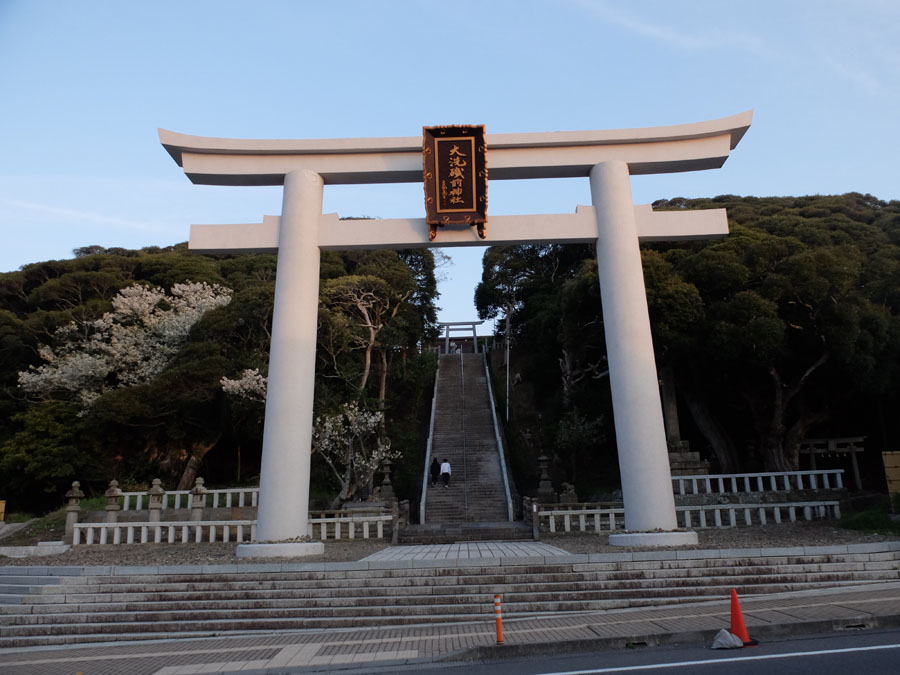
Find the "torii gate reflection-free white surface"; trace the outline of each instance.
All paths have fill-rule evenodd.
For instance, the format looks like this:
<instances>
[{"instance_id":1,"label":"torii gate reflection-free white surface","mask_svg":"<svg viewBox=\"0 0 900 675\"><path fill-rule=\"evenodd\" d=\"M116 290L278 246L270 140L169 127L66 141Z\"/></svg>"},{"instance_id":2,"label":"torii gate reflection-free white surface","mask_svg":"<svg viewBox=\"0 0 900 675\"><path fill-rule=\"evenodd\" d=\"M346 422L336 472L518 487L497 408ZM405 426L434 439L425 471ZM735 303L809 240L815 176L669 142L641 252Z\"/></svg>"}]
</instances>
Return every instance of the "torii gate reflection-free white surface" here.
<instances>
[{"instance_id":1,"label":"torii gate reflection-free white surface","mask_svg":"<svg viewBox=\"0 0 900 675\"><path fill-rule=\"evenodd\" d=\"M456 332L471 331L473 342L474 353L478 353L478 348L477 327L484 323L484 321L477 321L473 322L437 322L437 326L444 331L444 345L443 354L451 354L450 350L451 332Z\"/></svg>"},{"instance_id":2,"label":"torii gate reflection-free white surface","mask_svg":"<svg viewBox=\"0 0 900 675\"><path fill-rule=\"evenodd\" d=\"M578 206L574 214L489 216L486 240L479 240L474 228L442 228L432 243L425 219L339 220L338 214L321 214L324 184L422 182L422 137L315 140L254 140L195 137L159 129L162 144L193 183L219 185L284 185L282 216L265 216L262 223L233 225L191 225L190 249L200 253L277 252L278 259L259 497L257 543L240 545L237 554L244 557L299 556L321 553L323 544L303 542L308 533L308 508L320 250L435 247L543 243L596 243L597 255L627 532L609 537L612 544L675 545L696 543L696 533L678 530L638 242L721 237L728 233L725 209L654 213L649 205L634 206L629 176L719 168L750 126L752 110L731 117L691 124L640 129L487 135L489 180L589 176L592 206Z\"/></svg>"}]
</instances>

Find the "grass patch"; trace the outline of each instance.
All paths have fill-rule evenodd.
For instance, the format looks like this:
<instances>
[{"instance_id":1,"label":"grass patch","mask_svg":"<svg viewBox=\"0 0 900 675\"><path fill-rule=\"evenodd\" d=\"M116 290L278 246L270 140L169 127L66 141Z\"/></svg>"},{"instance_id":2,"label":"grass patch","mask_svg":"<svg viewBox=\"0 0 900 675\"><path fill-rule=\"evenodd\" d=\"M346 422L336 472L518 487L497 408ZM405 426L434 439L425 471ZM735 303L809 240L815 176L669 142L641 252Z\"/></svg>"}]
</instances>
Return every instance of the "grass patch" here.
<instances>
[{"instance_id":1,"label":"grass patch","mask_svg":"<svg viewBox=\"0 0 900 675\"><path fill-rule=\"evenodd\" d=\"M36 517L33 514L21 512L6 512L4 522L10 524L26 522Z\"/></svg>"},{"instance_id":2,"label":"grass patch","mask_svg":"<svg viewBox=\"0 0 900 675\"><path fill-rule=\"evenodd\" d=\"M58 541L63 539L65 531L66 512L65 508L61 508L36 520L28 526L22 528L11 535L0 540L0 546L24 546L35 545L40 541Z\"/></svg>"},{"instance_id":3,"label":"grass patch","mask_svg":"<svg viewBox=\"0 0 900 675\"><path fill-rule=\"evenodd\" d=\"M900 535L900 522L896 522L890 519L887 511L883 508L872 508L856 513L844 516L840 520L840 526L846 529L876 534L891 535Z\"/></svg>"},{"instance_id":4,"label":"grass patch","mask_svg":"<svg viewBox=\"0 0 900 675\"><path fill-rule=\"evenodd\" d=\"M97 497L81 499L79 503L82 513L95 510L105 510L107 503L107 498L103 496L99 496ZM121 506L122 500L120 497L119 502Z\"/></svg>"}]
</instances>

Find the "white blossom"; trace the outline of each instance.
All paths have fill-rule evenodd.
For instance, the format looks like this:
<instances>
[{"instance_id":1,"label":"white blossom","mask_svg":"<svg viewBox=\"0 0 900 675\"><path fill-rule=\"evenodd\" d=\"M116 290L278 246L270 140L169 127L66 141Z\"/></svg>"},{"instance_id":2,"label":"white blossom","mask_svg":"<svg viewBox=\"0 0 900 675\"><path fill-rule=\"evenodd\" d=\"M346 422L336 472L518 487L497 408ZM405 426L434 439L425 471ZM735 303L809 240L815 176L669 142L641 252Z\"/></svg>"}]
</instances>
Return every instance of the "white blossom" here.
<instances>
[{"instance_id":1,"label":"white blossom","mask_svg":"<svg viewBox=\"0 0 900 675\"><path fill-rule=\"evenodd\" d=\"M236 379L230 379L226 377L222 377L220 381L223 390L226 393L250 400L261 402L265 402L267 393L267 378L261 375L258 369L245 369L242 373L240 378Z\"/></svg>"},{"instance_id":2,"label":"white blossom","mask_svg":"<svg viewBox=\"0 0 900 675\"><path fill-rule=\"evenodd\" d=\"M56 330L57 347L41 346L39 352L44 364L19 373L19 386L26 392L47 397L61 391L73 395L86 410L101 394L111 389L147 383L162 371L186 340L192 326L210 309L227 305L231 299L231 291L219 285L201 282L174 285L170 294L159 288L137 284L123 289L112 299L113 311L85 325L71 322Z\"/></svg>"},{"instance_id":3,"label":"white blossom","mask_svg":"<svg viewBox=\"0 0 900 675\"><path fill-rule=\"evenodd\" d=\"M371 489L374 475L384 461L397 459L401 453L391 449L391 440L378 433L383 420L383 413L362 410L354 403L344 405L338 414L316 418L313 433L313 449L320 454L341 483L341 490L335 501L337 503L350 499L365 488Z\"/></svg>"}]
</instances>

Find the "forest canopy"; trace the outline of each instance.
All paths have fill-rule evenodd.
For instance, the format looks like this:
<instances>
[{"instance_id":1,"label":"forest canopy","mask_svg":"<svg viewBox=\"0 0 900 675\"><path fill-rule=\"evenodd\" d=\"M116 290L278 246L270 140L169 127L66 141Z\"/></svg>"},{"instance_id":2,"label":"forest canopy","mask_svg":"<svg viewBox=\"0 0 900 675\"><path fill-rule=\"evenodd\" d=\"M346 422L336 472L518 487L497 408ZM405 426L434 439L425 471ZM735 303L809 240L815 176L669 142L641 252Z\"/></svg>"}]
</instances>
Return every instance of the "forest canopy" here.
<instances>
[{"instance_id":1,"label":"forest canopy","mask_svg":"<svg viewBox=\"0 0 900 675\"><path fill-rule=\"evenodd\" d=\"M277 259L274 255L206 256L192 254L183 246L131 250L86 246L76 250L74 259L36 263L0 276L0 494L14 508L38 510L57 506L73 479L96 494L114 477L126 488L143 489L157 476L169 489L190 487L199 471L210 485L253 484L258 478L266 379ZM349 405L359 419L378 421L351 450L369 459L351 464L365 468L342 474L322 436L313 463L313 495L325 505L357 497L371 487L377 457L388 456L412 467L418 463L436 360L419 352L422 342L434 335L437 290L432 253L426 250L322 253L315 409L324 429L345 415ZM414 469L397 471L398 488L409 489Z\"/></svg>"},{"instance_id":2,"label":"forest canopy","mask_svg":"<svg viewBox=\"0 0 900 675\"><path fill-rule=\"evenodd\" d=\"M889 410L897 404L900 364L900 204L852 192L847 195L769 198L722 196L711 199L673 199L654 202L654 210L727 208L731 234L721 239L674 244L659 243L642 246L643 267L658 371L673 382L677 397L683 438L669 440L698 451L718 472L796 470L800 464L799 447L805 437L866 436L869 457L897 442L899 430ZM595 252L591 246L530 245L488 248L474 299L481 318L501 318L497 334L511 338L511 412L507 432L525 493L536 480L536 455L542 451L551 457L554 481L576 483L581 495L600 493L617 483L615 434L605 360L606 355Z\"/></svg>"}]
</instances>

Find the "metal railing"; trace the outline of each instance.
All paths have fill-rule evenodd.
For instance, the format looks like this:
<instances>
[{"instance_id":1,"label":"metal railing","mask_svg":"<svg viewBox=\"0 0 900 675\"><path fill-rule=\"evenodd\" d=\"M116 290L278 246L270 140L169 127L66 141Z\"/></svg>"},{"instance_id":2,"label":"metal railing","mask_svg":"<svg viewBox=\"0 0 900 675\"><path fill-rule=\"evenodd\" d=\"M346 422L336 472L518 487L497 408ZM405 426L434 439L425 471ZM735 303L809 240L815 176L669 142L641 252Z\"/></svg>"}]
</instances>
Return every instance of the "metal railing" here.
<instances>
[{"instance_id":1,"label":"metal railing","mask_svg":"<svg viewBox=\"0 0 900 675\"><path fill-rule=\"evenodd\" d=\"M426 501L433 444L438 387L440 376L440 367L439 364L435 374L435 380L433 392L432 403L429 426L429 433L427 443L425 462L425 469L423 473L422 489L420 501L419 522L424 524L426 513Z\"/></svg>"},{"instance_id":2,"label":"metal railing","mask_svg":"<svg viewBox=\"0 0 900 675\"><path fill-rule=\"evenodd\" d=\"M460 419L462 434L463 468L463 491L464 501L463 506L467 521L468 519L468 494L467 471L467 444L466 411L465 380L464 359L463 352L460 350L460 393L461 403L460 410L461 412Z\"/></svg>"},{"instance_id":3,"label":"metal railing","mask_svg":"<svg viewBox=\"0 0 900 675\"><path fill-rule=\"evenodd\" d=\"M509 521L515 521L515 514L507 471L507 466L504 452L504 448L500 433L500 429L496 411L495 401L491 381L491 375L488 368L487 355L482 354L488 391L489 403L491 411L496 444L497 446L500 465L500 471L502 476L508 510L508 517Z\"/></svg>"}]
</instances>

